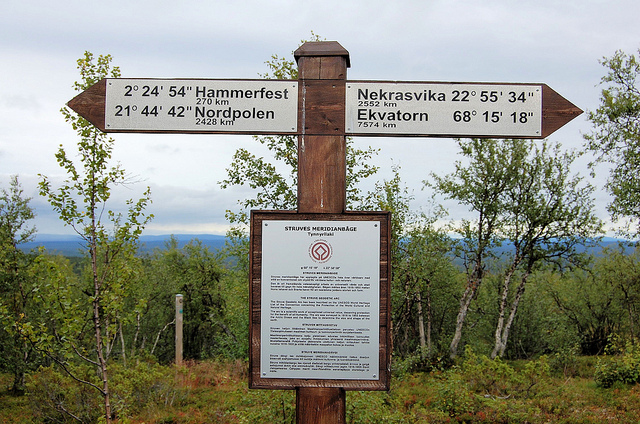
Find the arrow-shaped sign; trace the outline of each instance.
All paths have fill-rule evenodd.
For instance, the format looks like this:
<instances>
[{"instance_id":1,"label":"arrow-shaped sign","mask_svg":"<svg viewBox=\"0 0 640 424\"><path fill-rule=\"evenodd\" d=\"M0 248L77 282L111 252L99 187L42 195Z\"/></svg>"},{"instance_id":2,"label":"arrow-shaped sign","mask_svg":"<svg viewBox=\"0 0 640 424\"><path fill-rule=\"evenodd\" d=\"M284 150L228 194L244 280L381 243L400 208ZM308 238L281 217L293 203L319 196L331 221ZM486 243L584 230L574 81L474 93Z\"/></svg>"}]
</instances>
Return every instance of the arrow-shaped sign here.
<instances>
[{"instance_id":1,"label":"arrow-shaped sign","mask_svg":"<svg viewBox=\"0 0 640 424\"><path fill-rule=\"evenodd\" d=\"M405 82L347 81L344 99L345 121L345 134L355 136L466 137L519 138L545 138L583 112L545 84L497 83ZM104 132L260 134L300 135L299 111L305 100L304 90L299 94L298 81L290 80L141 79L104 79L69 101L68 106Z\"/></svg>"},{"instance_id":2,"label":"arrow-shaped sign","mask_svg":"<svg viewBox=\"0 0 640 424\"><path fill-rule=\"evenodd\" d=\"M181 133L273 134L297 134L298 80L273 80L153 79L118 79L102 80L77 96L69 102L68 106L104 132Z\"/></svg>"},{"instance_id":3,"label":"arrow-shaped sign","mask_svg":"<svg viewBox=\"0 0 640 424\"><path fill-rule=\"evenodd\" d=\"M545 84L452 83L432 82L346 82L346 132L351 135L378 136L480 137L505 138L544 138L580 114L581 110L559 95Z\"/></svg>"}]
</instances>

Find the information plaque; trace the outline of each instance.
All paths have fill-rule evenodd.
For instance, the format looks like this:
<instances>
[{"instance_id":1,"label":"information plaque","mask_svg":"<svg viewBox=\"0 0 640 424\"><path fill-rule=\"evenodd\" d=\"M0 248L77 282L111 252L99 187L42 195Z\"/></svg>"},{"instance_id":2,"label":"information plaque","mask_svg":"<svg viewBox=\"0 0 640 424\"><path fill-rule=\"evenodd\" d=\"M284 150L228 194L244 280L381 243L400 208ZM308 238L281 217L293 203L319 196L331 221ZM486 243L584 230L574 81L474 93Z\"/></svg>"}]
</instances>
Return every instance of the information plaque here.
<instances>
[{"instance_id":1,"label":"information plaque","mask_svg":"<svg viewBox=\"0 0 640 424\"><path fill-rule=\"evenodd\" d=\"M388 265L388 213L376 213L327 215L278 212L253 212L252 217L252 322L251 383L253 387L275 388L285 386L331 386L362 390L385 390L388 382Z\"/></svg>"}]
</instances>

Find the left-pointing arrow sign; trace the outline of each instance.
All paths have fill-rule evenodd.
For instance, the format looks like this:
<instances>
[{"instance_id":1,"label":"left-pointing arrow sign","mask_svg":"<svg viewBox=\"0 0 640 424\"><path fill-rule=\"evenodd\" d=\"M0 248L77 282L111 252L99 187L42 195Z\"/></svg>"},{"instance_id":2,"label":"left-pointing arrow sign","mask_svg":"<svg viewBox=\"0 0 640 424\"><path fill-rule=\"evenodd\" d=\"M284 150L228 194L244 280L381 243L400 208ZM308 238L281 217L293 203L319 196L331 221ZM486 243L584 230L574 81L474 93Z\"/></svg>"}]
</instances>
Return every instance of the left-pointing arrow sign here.
<instances>
[{"instance_id":1,"label":"left-pointing arrow sign","mask_svg":"<svg viewBox=\"0 0 640 424\"><path fill-rule=\"evenodd\" d=\"M69 107L104 132L181 133L267 134L297 134L298 82L283 80L226 80L204 79L122 79L102 79L67 103Z\"/></svg>"}]
</instances>

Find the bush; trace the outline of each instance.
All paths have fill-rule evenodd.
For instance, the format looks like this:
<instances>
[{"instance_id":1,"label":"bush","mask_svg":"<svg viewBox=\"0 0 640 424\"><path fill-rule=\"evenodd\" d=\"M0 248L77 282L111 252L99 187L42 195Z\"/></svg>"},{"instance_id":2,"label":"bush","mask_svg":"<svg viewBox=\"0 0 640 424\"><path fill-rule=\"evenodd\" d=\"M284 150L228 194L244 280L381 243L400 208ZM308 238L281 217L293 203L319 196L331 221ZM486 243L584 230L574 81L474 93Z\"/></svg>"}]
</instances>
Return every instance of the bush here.
<instances>
[{"instance_id":1,"label":"bush","mask_svg":"<svg viewBox=\"0 0 640 424\"><path fill-rule=\"evenodd\" d=\"M578 352L581 350L578 344L558 350L552 357L551 362L551 367L554 372L561 373L565 377L573 377L577 375Z\"/></svg>"},{"instance_id":2,"label":"bush","mask_svg":"<svg viewBox=\"0 0 640 424\"><path fill-rule=\"evenodd\" d=\"M481 393L493 396L505 397L511 394L511 388L519 384L518 376L512 367L505 363L499 358L492 360L485 355L477 356L468 345L465 351L465 360L462 367L465 377L469 383L472 390L477 393Z\"/></svg>"},{"instance_id":3,"label":"bush","mask_svg":"<svg viewBox=\"0 0 640 424\"><path fill-rule=\"evenodd\" d=\"M454 368L443 374L444 378L437 384L437 397L433 405L439 410L446 413L452 417L462 414L475 413L479 406L479 402L463 379L461 375L458 374L457 370Z\"/></svg>"},{"instance_id":4,"label":"bush","mask_svg":"<svg viewBox=\"0 0 640 424\"><path fill-rule=\"evenodd\" d=\"M41 368L38 372L31 375L27 381L27 389L34 413L44 422L57 423L75 423L78 419L86 423L96 422L104 410L101 397L95 388L77 382L67 375L51 366L45 368ZM92 374L88 368L78 368L74 370L82 379L98 384L96 372Z\"/></svg>"},{"instance_id":5,"label":"bush","mask_svg":"<svg viewBox=\"0 0 640 424\"><path fill-rule=\"evenodd\" d=\"M542 356L537 360L528 361L521 371L517 371L499 358L493 360L484 355L480 356L476 355L468 345L465 351L465 359L462 365L462 369L464 377L473 392L482 394L486 397L497 398L507 398L513 396L530 397L536 394L545 378L549 376L550 366L546 356Z\"/></svg>"},{"instance_id":6,"label":"bush","mask_svg":"<svg viewBox=\"0 0 640 424\"><path fill-rule=\"evenodd\" d=\"M77 381L55 367L51 366L40 370L29 377L27 387L34 412L45 422L62 423L81 421L87 423L97 422L104 412L104 405L102 396L95 388ZM175 384L176 372L172 367L164 367L154 363L140 362L130 367L114 364L110 365L110 387L112 412L117 417L124 418L138 413L143 409L167 407L184 396L183 390ZM86 366L74 366L72 370L77 377L100 386L96 370Z\"/></svg>"},{"instance_id":7,"label":"bush","mask_svg":"<svg viewBox=\"0 0 640 424\"><path fill-rule=\"evenodd\" d=\"M176 378L181 378L174 368L146 362L140 362L132 366L126 367L119 364L110 366L111 375L112 409L117 416L124 417L137 413L146 408L170 406L184 397L185 393L176 382Z\"/></svg>"},{"instance_id":8,"label":"bush","mask_svg":"<svg viewBox=\"0 0 640 424\"><path fill-rule=\"evenodd\" d=\"M522 386L519 391L523 395L528 398L537 394L542 389L550 374L551 367L546 356L542 356L538 359L527 362L524 368L520 373Z\"/></svg>"},{"instance_id":9,"label":"bush","mask_svg":"<svg viewBox=\"0 0 640 424\"><path fill-rule=\"evenodd\" d=\"M614 357L607 357L598 361L595 372L594 379L597 385L604 388L612 387L617 382L628 384L633 384L640 383L640 345L634 343L628 342L625 347L623 353Z\"/></svg>"},{"instance_id":10,"label":"bush","mask_svg":"<svg viewBox=\"0 0 640 424\"><path fill-rule=\"evenodd\" d=\"M401 359L400 358L392 360L392 372L394 378L402 378L406 375L417 372L422 372L443 371L453 365L453 362L447 356L443 355L429 357L422 354L421 350L419 348L416 352Z\"/></svg>"}]
</instances>

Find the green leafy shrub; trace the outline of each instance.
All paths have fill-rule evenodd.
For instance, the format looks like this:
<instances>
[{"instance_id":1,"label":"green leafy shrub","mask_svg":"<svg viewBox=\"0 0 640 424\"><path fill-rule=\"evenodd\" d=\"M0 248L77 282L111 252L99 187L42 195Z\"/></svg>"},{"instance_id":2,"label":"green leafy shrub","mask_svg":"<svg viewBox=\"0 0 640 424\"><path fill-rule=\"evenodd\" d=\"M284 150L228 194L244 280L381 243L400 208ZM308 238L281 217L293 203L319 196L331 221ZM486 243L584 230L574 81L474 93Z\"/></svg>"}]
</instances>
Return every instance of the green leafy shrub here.
<instances>
[{"instance_id":1,"label":"green leafy shrub","mask_svg":"<svg viewBox=\"0 0 640 424\"><path fill-rule=\"evenodd\" d=\"M538 359L527 362L524 368L520 373L522 386L519 391L523 395L528 398L538 394L544 387L550 375L551 366L550 366L547 356L542 356Z\"/></svg>"},{"instance_id":2,"label":"green leafy shrub","mask_svg":"<svg viewBox=\"0 0 640 424\"><path fill-rule=\"evenodd\" d=\"M612 387L617 382L628 384L633 384L640 383L640 345L629 342L625 344L624 352L613 357L606 357L598 361L595 372L594 379L597 385L604 388ZM606 353L608 353L615 349L619 350L614 347Z\"/></svg>"},{"instance_id":3,"label":"green leafy shrub","mask_svg":"<svg viewBox=\"0 0 640 424\"><path fill-rule=\"evenodd\" d=\"M465 359L462 365L463 376L471 391L489 398L530 397L536 395L541 388L543 383L550 373L550 366L547 357L543 356L536 360L527 361L524 367L518 371L498 358L491 360L486 355L477 356L468 345L465 351Z\"/></svg>"},{"instance_id":4,"label":"green leafy shrub","mask_svg":"<svg viewBox=\"0 0 640 424\"><path fill-rule=\"evenodd\" d=\"M452 417L464 414L472 414L476 412L479 406L478 400L460 374L457 369L454 368L443 374L443 378L437 383L437 397L433 404L436 409L446 413Z\"/></svg>"},{"instance_id":5,"label":"green leafy shrub","mask_svg":"<svg viewBox=\"0 0 640 424\"><path fill-rule=\"evenodd\" d=\"M54 366L43 368L30 376L27 387L34 412L46 422L59 423L76 422L81 421L87 423L97 422L103 413L102 398L96 388L79 382ZM110 366L111 378L111 404L113 414L121 420L144 409L161 408L170 406L184 398L185 392L176 382L177 373L174 368L160 366L154 363L140 362L127 368L117 363ZM100 384L96 370L86 366L73 366L73 374L99 387Z\"/></svg>"},{"instance_id":6,"label":"green leafy shrub","mask_svg":"<svg viewBox=\"0 0 640 424\"><path fill-rule=\"evenodd\" d=\"M181 378L174 368L159 365L155 363L139 362L132 366L125 367L119 364L111 365L112 381L112 409L121 417L140 412L144 408L170 406L184 398L186 391L180 388L183 387L175 382Z\"/></svg>"},{"instance_id":7,"label":"green leafy shrub","mask_svg":"<svg viewBox=\"0 0 640 424\"><path fill-rule=\"evenodd\" d=\"M479 356L474 353L471 347L467 346L465 350L465 360L462 366L462 369L472 391L489 395L502 397L511 395L511 388L520 384L519 377L513 368L504 362L499 357L493 360L484 355Z\"/></svg>"},{"instance_id":8,"label":"green leafy shrub","mask_svg":"<svg viewBox=\"0 0 640 424\"><path fill-rule=\"evenodd\" d=\"M574 377L577 373L576 366L578 362L577 360L580 349L578 344L561 349L552 356L550 365L552 370L557 373L560 373L566 377Z\"/></svg>"},{"instance_id":9,"label":"green leafy shrub","mask_svg":"<svg viewBox=\"0 0 640 424\"><path fill-rule=\"evenodd\" d=\"M38 372L31 375L27 381L27 389L33 411L43 422L56 423L69 423L81 421L87 423L96 422L98 417L102 415L103 409L101 402L101 397L97 395L96 389L85 384L78 383L66 374L51 366L41 368ZM97 384L97 373L91 373L87 366L83 368L78 367L74 372L82 378Z\"/></svg>"},{"instance_id":10,"label":"green leafy shrub","mask_svg":"<svg viewBox=\"0 0 640 424\"><path fill-rule=\"evenodd\" d=\"M416 352L403 358L394 359L392 362L392 372L394 378L402 378L406 375L417 372L422 372L443 371L453 365L452 361L445 355L431 356L433 357L424 356L419 348Z\"/></svg>"}]
</instances>

